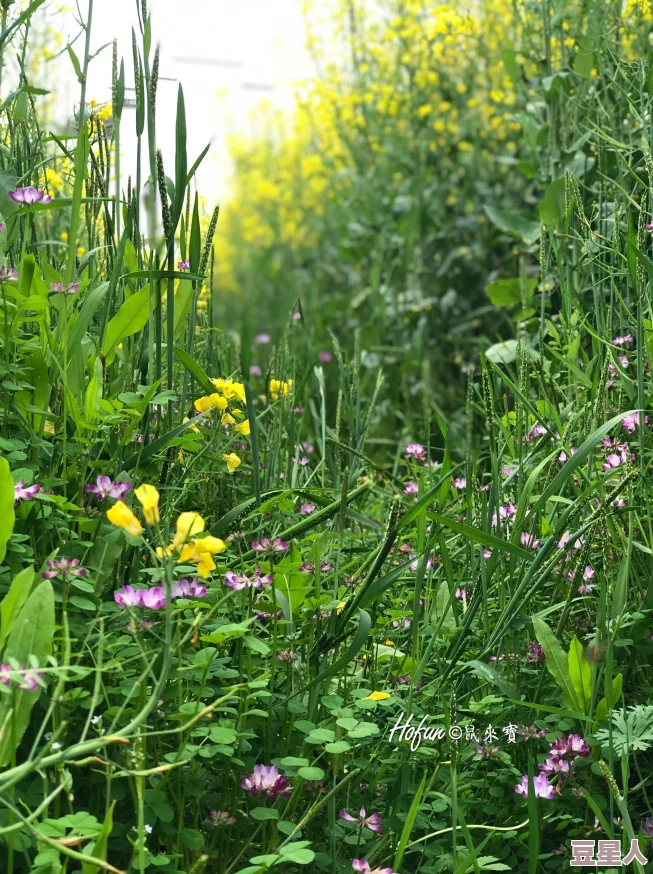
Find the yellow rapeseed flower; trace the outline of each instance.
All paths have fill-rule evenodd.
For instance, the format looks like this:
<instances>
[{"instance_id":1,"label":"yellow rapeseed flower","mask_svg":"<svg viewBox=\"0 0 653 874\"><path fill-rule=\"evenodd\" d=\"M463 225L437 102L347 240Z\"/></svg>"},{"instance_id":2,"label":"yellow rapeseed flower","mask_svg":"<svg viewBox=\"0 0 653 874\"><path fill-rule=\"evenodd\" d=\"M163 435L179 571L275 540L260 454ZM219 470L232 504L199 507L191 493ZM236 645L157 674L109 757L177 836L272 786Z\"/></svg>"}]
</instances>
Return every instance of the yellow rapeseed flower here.
<instances>
[{"instance_id":1,"label":"yellow rapeseed flower","mask_svg":"<svg viewBox=\"0 0 653 874\"><path fill-rule=\"evenodd\" d=\"M239 433L245 436L249 436L251 432L249 420L246 420L238 424L237 424L234 430Z\"/></svg>"},{"instance_id":2,"label":"yellow rapeseed flower","mask_svg":"<svg viewBox=\"0 0 653 874\"><path fill-rule=\"evenodd\" d=\"M236 454L232 452L232 453L223 455L222 458L227 464L227 468L229 473L233 473L237 467L241 465L241 460Z\"/></svg>"},{"instance_id":3,"label":"yellow rapeseed flower","mask_svg":"<svg viewBox=\"0 0 653 874\"><path fill-rule=\"evenodd\" d=\"M213 409L223 410L228 407L227 399L215 393L208 396L203 396L195 401L195 409L199 412L206 412Z\"/></svg>"},{"instance_id":4,"label":"yellow rapeseed flower","mask_svg":"<svg viewBox=\"0 0 653 874\"><path fill-rule=\"evenodd\" d=\"M143 527L137 518L128 506L123 501L119 500L107 511L107 518L112 524L125 530L130 534L134 536L138 536L143 533Z\"/></svg>"},{"instance_id":5,"label":"yellow rapeseed flower","mask_svg":"<svg viewBox=\"0 0 653 874\"><path fill-rule=\"evenodd\" d=\"M151 525L160 522L159 508L158 508L160 496L158 490L153 486L149 484L144 484L134 490L134 494L143 508L144 515L147 522Z\"/></svg>"}]
</instances>

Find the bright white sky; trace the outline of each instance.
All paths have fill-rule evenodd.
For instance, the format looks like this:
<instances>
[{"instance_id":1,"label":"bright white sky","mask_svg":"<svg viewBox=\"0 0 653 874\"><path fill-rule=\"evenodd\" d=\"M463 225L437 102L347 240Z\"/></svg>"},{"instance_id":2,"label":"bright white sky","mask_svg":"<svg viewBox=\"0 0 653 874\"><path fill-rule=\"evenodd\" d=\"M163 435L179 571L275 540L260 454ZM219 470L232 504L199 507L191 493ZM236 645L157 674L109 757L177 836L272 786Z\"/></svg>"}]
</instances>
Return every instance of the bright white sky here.
<instances>
[{"instance_id":1,"label":"bright white sky","mask_svg":"<svg viewBox=\"0 0 653 874\"><path fill-rule=\"evenodd\" d=\"M278 107L291 107L295 83L314 74L314 67L305 49L305 28L299 0L148 0L153 24L153 42L162 45L157 110L157 137L169 176L173 173L176 94L179 80L183 86L186 104L188 132L188 159L190 165L210 140L213 144L198 177L199 188L211 207L214 201L223 201L228 190L230 167L226 152L226 138L231 131L247 133L256 128L252 113L263 98ZM125 63L127 87L133 86L131 27L137 28L136 0L95 0L92 34L92 52L117 37ZM111 46L92 63L87 96L103 103L111 99ZM127 109L123 115L122 154L124 177L133 169L136 143L130 129L134 121L134 109ZM58 96L59 108L67 114L78 101L79 86L70 71ZM76 31L74 21L70 19L70 30L64 36L72 39ZM83 51L81 39L74 45L79 56ZM62 55L61 64L69 67L67 55Z\"/></svg>"}]
</instances>

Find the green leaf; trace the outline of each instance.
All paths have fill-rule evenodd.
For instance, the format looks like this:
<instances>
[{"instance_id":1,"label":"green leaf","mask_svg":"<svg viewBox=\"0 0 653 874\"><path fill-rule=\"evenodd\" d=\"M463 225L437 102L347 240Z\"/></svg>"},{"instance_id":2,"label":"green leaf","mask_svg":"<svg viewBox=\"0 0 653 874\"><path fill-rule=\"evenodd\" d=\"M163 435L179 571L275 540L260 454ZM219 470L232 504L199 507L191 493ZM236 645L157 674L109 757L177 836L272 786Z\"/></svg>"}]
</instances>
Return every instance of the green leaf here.
<instances>
[{"instance_id":1,"label":"green leaf","mask_svg":"<svg viewBox=\"0 0 653 874\"><path fill-rule=\"evenodd\" d=\"M184 326L190 310L194 294L193 283L189 280L185 279L180 281L175 292L174 319L174 337L177 338Z\"/></svg>"},{"instance_id":2,"label":"green leaf","mask_svg":"<svg viewBox=\"0 0 653 874\"><path fill-rule=\"evenodd\" d=\"M49 581L43 580L27 599L8 637L4 658L8 661L14 658L19 665L29 665L32 656L40 666L45 666L51 653L55 626L54 592ZM41 694L40 687L35 691L29 691L16 688L15 695L2 696L0 703L0 725L7 727L10 710L15 709L9 726L0 740L0 767L3 767L10 761L14 751L18 746L28 726L32 709Z\"/></svg>"},{"instance_id":3,"label":"green leaf","mask_svg":"<svg viewBox=\"0 0 653 874\"><path fill-rule=\"evenodd\" d=\"M573 62L573 69L576 74L585 78L590 77L594 67L594 56L591 38L584 36L580 36L578 40L578 44L576 55Z\"/></svg>"},{"instance_id":4,"label":"green leaf","mask_svg":"<svg viewBox=\"0 0 653 874\"><path fill-rule=\"evenodd\" d=\"M279 813L275 808L255 807L250 812L250 816L254 819L260 821L271 820L275 820L279 818Z\"/></svg>"},{"instance_id":5,"label":"green leaf","mask_svg":"<svg viewBox=\"0 0 653 874\"><path fill-rule=\"evenodd\" d=\"M564 178L559 178L550 183L539 206L539 216L542 223L552 230L555 228L562 229L565 215L565 182Z\"/></svg>"},{"instance_id":6,"label":"green leaf","mask_svg":"<svg viewBox=\"0 0 653 874\"><path fill-rule=\"evenodd\" d=\"M116 802L114 801L107 812L100 832L94 843L85 848L85 855L94 857L103 861L107 861L107 844L113 828L113 812ZM89 862L82 863L82 874L97 874L101 869L97 866Z\"/></svg>"},{"instance_id":7,"label":"green leaf","mask_svg":"<svg viewBox=\"0 0 653 874\"><path fill-rule=\"evenodd\" d=\"M0 604L0 654L3 649L6 641L15 621L32 590L35 575L33 567L27 567L17 575L13 579L8 592Z\"/></svg>"},{"instance_id":8,"label":"green leaf","mask_svg":"<svg viewBox=\"0 0 653 874\"><path fill-rule=\"evenodd\" d=\"M325 749L326 752L335 755L344 753L351 749L351 745L346 741L342 740L332 743L326 744Z\"/></svg>"},{"instance_id":9,"label":"green leaf","mask_svg":"<svg viewBox=\"0 0 653 874\"><path fill-rule=\"evenodd\" d=\"M622 692L623 682L623 676L621 672L613 678L612 685L612 704L613 708L617 704ZM595 718L596 722L607 720L609 713L607 698L603 697L598 703L597 705Z\"/></svg>"},{"instance_id":10,"label":"green leaf","mask_svg":"<svg viewBox=\"0 0 653 874\"><path fill-rule=\"evenodd\" d=\"M150 286L146 286L125 300L116 314L108 323L103 346L103 354L106 359L106 363L110 364L113 360L116 346L125 338L141 331L149 319L150 303Z\"/></svg>"},{"instance_id":11,"label":"green leaf","mask_svg":"<svg viewBox=\"0 0 653 874\"><path fill-rule=\"evenodd\" d=\"M6 548L12 534L15 520L14 501L14 485L9 464L5 458L0 458L0 563L4 560L6 553Z\"/></svg>"},{"instance_id":12,"label":"green leaf","mask_svg":"<svg viewBox=\"0 0 653 874\"><path fill-rule=\"evenodd\" d=\"M519 278L499 279L486 287L486 292L492 303L497 306L510 306L522 304L522 283ZM524 281L524 302L528 303L532 300L534 292L537 286L537 279L531 278Z\"/></svg>"},{"instance_id":13,"label":"green leaf","mask_svg":"<svg viewBox=\"0 0 653 874\"><path fill-rule=\"evenodd\" d=\"M315 852L306 848L294 848L294 845L290 844L289 845L282 847L279 852L283 859L301 865L309 864L315 859Z\"/></svg>"},{"instance_id":14,"label":"green leaf","mask_svg":"<svg viewBox=\"0 0 653 874\"><path fill-rule=\"evenodd\" d=\"M325 773L321 768L315 767L303 767L298 770L298 776L303 779L311 781L324 779Z\"/></svg>"},{"instance_id":15,"label":"green leaf","mask_svg":"<svg viewBox=\"0 0 653 874\"><path fill-rule=\"evenodd\" d=\"M426 769L419 786L413 798L404 824L399 842L396 851L392 868L397 872L401 865L422 799L423 794L428 774Z\"/></svg>"},{"instance_id":16,"label":"green leaf","mask_svg":"<svg viewBox=\"0 0 653 874\"><path fill-rule=\"evenodd\" d=\"M531 244L535 242L539 239L541 227L539 222L520 215L516 213L512 213L500 210L490 206L484 206L485 212L492 223L501 230L512 235L523 239L526 243Z\"/></svg>"},{"instance_id":17,"label":"green leaf","mask_svg":"<svg viewBox=\"0 0 653 874\"><path fill-rule=\"evenodd\" d=\"M568 667L569 673L580 709L585 713L589 711L591 696L591 669L589 664L583 655L583 646L574 634L570 643L570 647L568 655Z\"/></svg>"},{"instance_id":18,"label":"green leaf","mask_svg":"<svg viewBox=\"0 0 653 874\"><path fill-rule=\"evenodd\" d=\"M577 711L582 709L578 702L576 693L570 676L566 654L554 634L545 622L535 615L532 619L535 635L545 654L545 664L549 672L562 691L564 706Z\"/></svg>"},{"instance_id":19,"label":"green leaf","mask_svg":"<svg viewBox=\"0 0 653 874\"><path fill-rule=\"evenodd\" d=\"M201 832L192 828L182 828L179 834L182 845L192 850L200 850L204 845L204 837Z\"/></svg>"},{"instance_id":20,"label":"green leaf","mask_svg":"<svg viewBox=\"0 0 653 874\"><path fill-rule=\"evenodd\" d=\"M189 373L207 394L215 393L216 389L210 378L203 369L186 351L175 346L174 354Z\"/></svg>"},{"instance_id":21,"label":"green leaf","mask_svg":"<svg viewBox=\"0 0 653 874\"><path fill-rule=\"evenodd\" d=\"M187 182L187 136L185 104L182 86L179 83L177 103L176 132L175 171L175 200L173 210L173 230L175 229L183 209Z\"/></svg>"},{"instance_id":22,"label":"green leaf","mask_svg":"<svg viewBox=\"0 0 653 874\"><path fill-rule=\"evenodd\" d=\"M358 653L363 646L367 638L371 628L372 622L371 618L365 610L359 609L359 624L357 630L351 643L343 655L339 658L302 688L296 691L293 696L304 692L318 683L322 683L327 679L336 674L347 665Z\"/></svg>"}]
</instances>

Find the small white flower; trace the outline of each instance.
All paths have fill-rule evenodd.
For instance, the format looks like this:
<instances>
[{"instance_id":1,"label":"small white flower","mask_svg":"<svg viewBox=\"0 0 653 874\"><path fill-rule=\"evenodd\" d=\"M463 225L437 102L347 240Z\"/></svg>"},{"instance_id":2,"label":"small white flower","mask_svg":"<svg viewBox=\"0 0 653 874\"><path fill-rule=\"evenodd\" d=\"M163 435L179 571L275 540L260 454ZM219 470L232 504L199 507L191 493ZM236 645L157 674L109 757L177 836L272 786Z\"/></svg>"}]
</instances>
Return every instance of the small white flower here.
<instances>
[{"instance_id":1,"label":"small white flower","mask_svg":"<svg viewBox=\"0 0 653 874\"><path fill-rule=\"evenodd\" d=\"M153 832L153 828L151 825L147 824L144 827L144 831L149 834L150 834Z\"/></svg>"},{"instance_id":2,"label":"small white flower","mask_svg":"<svg viewBox=\"0 0 653 874\"><path fill-rule=\"evenodd\" d=\"M94 726L95 725L102 719L101 715L97 715L93 717L92 716L91 722Z\"/></svg>"},{"instance_id":3,"label":"small white flower","mask_svg":"<svg viewBox=\"0 0 653 874\"><path fill-rule=\"evenodd\" d=\"M51 746L52 750L54 750L56 751L61 749L61 744L57 742L53 742Z\"/></svg>"}]
</instances>

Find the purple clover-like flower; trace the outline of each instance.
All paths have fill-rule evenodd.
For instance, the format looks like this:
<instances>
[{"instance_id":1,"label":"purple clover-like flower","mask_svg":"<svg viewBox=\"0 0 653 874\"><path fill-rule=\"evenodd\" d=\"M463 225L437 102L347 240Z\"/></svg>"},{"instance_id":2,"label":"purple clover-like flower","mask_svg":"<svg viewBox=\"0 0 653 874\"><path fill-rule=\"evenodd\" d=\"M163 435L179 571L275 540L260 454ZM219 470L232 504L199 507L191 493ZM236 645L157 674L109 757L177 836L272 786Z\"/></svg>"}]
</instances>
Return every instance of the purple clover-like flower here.
<instances>
[{"instance_id":1,"label":"purple clover-like flower","mask_svg":"<svg viewBox=\"0 0 653 874\"><path fill-rule=\"evenodd\" d=\"M14 507L22 500L30 500L41 491L41 485L36 484L26 487L24 486L25 480L21 478L14 486Z\"/></svg>"},{"instance_id":2,"label":"purple clover-like flower","mask_svg":"<svg viewBox=\"0 0 653 874\"><path fill-rule=\"evenodd\" d=\"M353 816L343 809L339 814L339 818L344 821L355 823L360 829L367 828L373 832L381 834L383 830L381 824L381 815L378 813L373 813L368 816L365 807L361 807L358 817Z\"/></svg>"},{"instance_id":3,"label":"purple clover-like flower","mask_svg":"<svg viewBox=\"0 0 653 874\"><path fill-rule=\"evenodd\" d=\"M172 584L171 595L173 599L182 598L202 598L206 596L207 592L206 586L200 583L198 577L190 581L184 578Z\"/></svg>"},{"instance_id":4,"label":"purple clover-like flower","mask_svg":"<svg viewBox=\"0 0 653 874\"><path fill-rule=\"evenodd\" d=\"M621 424L625 431L631 434L636 431L640 423L640 412L634 412L628 414L621 420ZM644 414L643 422L644 426L648 426L649 422L649 417Z\"/></svg>"},{"instance_id":5,"label":"purple clover-like flower","mask_svg":"<svg viewBox=\"0 0 653 874\"><path fill-rule=\"evenodd\" d=\"M71 559L64 557L47 561L46 564L49 570L42 572L41 576L46 579L51 579L60 576L64 577L69 576L82 577L87 574L87 570L83 567L79 567L80 563L80 558Z\"/></svg>"},{"instance_id":6,"label":"purple clover-like flower","mask_svg":"<svg viewBox=\"0 0 653 874\"><path fill-rule=\"evenodd\" d=\"M299 512L301 516L305 516L310 515L316 510L316 505L312 503L308 502L304 503L300 506Z\"/></svg>"},{"instance_id":7,"label":"purple clover-like flower","mask_svg":"<svg viewBox=\"0 0 653 874\"><path fill-rule=\"evenodd\" d=\"M255 765L251 774L244 774L241 784L242 789L253 796L264 795L274 801L277 797L288 798L292 793L292 788L288 783L287 778L281 774L276 766Z\"/></svg>"},{"instance_id":8,"label":"purple clover-like flower","mask_svg":"<svg viewBox=\"0 0 653 874\"><path fill-rule=\"evenodd\" d=\"M114 482L107 476L97 476L96 484L84 484L84 490L90 494L95 494L100 501L111 498L122 500L132 487L131 481L125 482Z\"/></svg>"},{"instance_id":9,"label":"purple clover-like flower","mask_svg":"<svg viewBox=\"0 0 653 874\"><path fill-rule=\"evenodd\" d=\"M315 562L307 561L305 560L299 569L299 572L306 573L315 573L316 567ZM330 562L322 561L320 563L320 572L326 572L334 568L334 564Z\"/></svg>"},{"instance_id":10,"label":"purple clover-like flower","mask_svg":"<svg viewBox=\"0 0 653 874\"><path fill-rule=\"evenodd\" d=\"M420 444L414 443L408 445L405 450L405 455L408 459L412 459L418 462L422 462L426 460L426 452L424 446Z\"/></svg>"},{"instance_id":11,"label":"purple clover-like flower","mask_svg":"<svg viewBox=\"0 0 653 874\"><path fill-rule=\"evenodd\" d=\"M537 424L531 429L525 437L525 441L530 441L542 436L548 433L546 428L542 424Z\"/></svg>"},{"instance_id":12,"label":"purple clover-like flower","mask_svg":"<svg viewBox=\"0 0 653 874\"><path fill-rule=\"evenodd\" d=\"M359 874L398 874L392 868L386 867L381 868L379 867L372 868L369 861L355 858L352 861L352 867L354 871L359 872Z\"/></svg>"},{"instance_id":13,"label":"purple clover-like flower","mask_svg":"<svg viewBox=\"0 0 653 874\"><path fill-rule=\"evenodd\" d=\"M261 377L262 373L261 367L257 364L252 364L249 368L249 376Z\"/></svg>"},{"instance_id":14,"label":"purple clover-like flower","mask_svg":"<svg viewBox=\"0 0 653 874\"><path fill-rule=\"evenodd\" d=\"M653 836L653 816L649 816L642 820L641 825L642 831L644 835L649 836Z\"/></svg>"},{"instance_id":15,"label":"purple clover-like flower","mask_svg":"<svg viewBox=\"0 0 653 874\"><path fill-rule=\"evenodd\" d=\"M76 294L80 288L80 283L73 283L65 284L62 282L51 282L50 286L51 292L62 294L67 296Z\"/></svg>"},{"instance_id":16,"label":"purple clover-like flower","mask_svg":"<svg viewBox=\"0 0 653 874\"><path fill-rule=\"evenodd\" d=\"M264 585L267 585L273 582L273 574L269 574L263 575L261 568L257 567L252 577L248 577L245 573L237 574L232 571L227 571L225 575L225 585L234 590L239 591L246 588L252 588L261 591Z\"/></svg>"},{"instance_id":17,"label":"purple clover-like flower","mask_svg":"<svg viewBox=\"0 0 653 874\"><path fill-rule=\"evenodd\" d=\"M30 186L26 188L17 188L16 190L8 192L8 196L17 204L22 205L31 206L38 203L51 203L52 197L44 192Z\"/></svg>"},{"instance_id":18,"label":"purple clover-like flower","mask_svg":"<svg viewBox=\"0 0 653 874\"><path fill-rule=\"evenodd\" d=\"M534 665L546 659L545 653L540 643L534 640L529 643L529 648L526 655L529 664Z\"/></svg>"},{"instance_id":19,"label":"purple clover-like flower","mask_svg":"<svg viewBox=\"0 0 653 874\"><path fill-rule=\"evenodd\" d=\"M466 488L466 484L467 482L465 477L453 478L451 485L453 489L461 490Z\"/></svg>"},{"instance_id":20,"label":"purple clover-like flower","mask_svg":"<svg viewBox=\"0 0 653 874\"><path fill-rule=\"evenodd\" d=\"M210 826L213 828L225 827L233 824L236 822L236 818L226 811L222 810L210 810Z\"/></svg>"},{"instance_id":21,"label":"purple clover-like flower","mask_svg":"<svg viewBox=\"0 0 653 874\"><path fill-rule=\"evenodd\" d=\"M263 538L259 541L254 541L251 543L251 547L254 551L267 553L267 554L272 556L286 551L289 545L287 541L283 541L278 536L272 539L268 538Z\"/></svg>"},{"instance_id":22,"label":"purple clover-like flower","mask_svg":"<svg viewBox=\"0 0 653 874\"><path fill-rule=\"evenodd\" d=\"M14 281L18 281L18 272L16 267L8 267L4 265L0 268L0 281L9 280Z\"/></svg>"},{"instance_id":23,"label":"purple clover-like flower","mask_svg":"<svg viewBox=\"0 0 653 874\"><path fill-rule=\"evenodd\" d=\"M126 609L132 607L142 607L142 594L143 590L136 590L130 585L126 585L114 593L114 599L120 608L121 609Z\"/></svg>"},{"instance_id":24,"label":"purple clover-like flower","mask_svg":"<svg viewBox=\"0 0 653 874\"><path fill-rule=\"evenodd\" d=\"M404 490L403 488L403 493L407 495L417 495L418 493L419 487L417 483L413 481L408 481L405 485Z\"/></svg>"},{"instance_id":25,"label":"purple clover-like flower","mask_svg":"<svg viewBox=\"0 0 653 874\"><path fill-rule=\"evenodd\" d=\"M326 351L320 351L317 356L318 361L322 363L328 363L332 360L332 356L330 352Z\"/></svg>"},{"instance_id":26,"label":"purple clover-like flower","mask_svg":"<svg viewBox=\"0 0 653 874\"><path fill-rule=\"evenodd\" d=\"M184 259L186 260L181 260L177 262L177 270L180 271L186 271L190 270L190 263L188 259Z\"/></svg>"},{"instance_id":27,"label":"purple clover-like flower","mask_svg":"<svg viewBox=\"0 0 653 874\"><path fill-rule=\"evenodd\" d=\"M43 680L43 672L21 666L15 670L10 664L0 664L0 683L10 688L13 682L19 688L28 691L36 691L39 687L39 680ZM18 681L22 678L22 682Z\"/></svg>"},{"instance_id":28,"label":"purple clover-like flower","mask_svg":"<svg viewBox=\"0 0 653 874\"><path fill-rule=\"evenodd\" d=\"M467 590L464 588L460 587L456 589L455 596L458 599L467 599Z\"/></svg>"},{"instance_id":29,"label":"purple clover-like flower","mask_svg":"<svg viewBox=\"0 0 653 874\"><path fill-rule=\"evenodd\" d=\"M160 610L165 608L166 600L164 588L160 586L155 586L148 589L141 590L142 592L141 599L143 608L144 607L155 610Z\"/></svg>"},{"instance_id":30,"label":"purple clover-like flower","mask_svg":"<svg viewBox=\"0 0 653 874\"><path fill-rule=\"evenodd\" d=\"M279 661L286 662L290 663L296 661L299 657L299 653L295 651L288 649L284 649L286 650L281 650L276 653L276 659Z\"/></svg>"},{"instance_id":31,"label":"purple clover-like flower","mask_svg":"<svg viewBox=\"0 0 653 874\"><path fill-rule=\"evenodd\" d=\"M542 773L535 777L533 782L535 797L549 799L553 798L555 794L555 787L549 783L546 774ZM528 798L528 776L524 775L520 783L516 784L514 788L516 792L524 797Z\"/></svg>"},{"instance_id":32,"label":"purple clover-like flower","mask_svg":"<svg viewBox=\"0 0 653 874\"><path fill-rule=\"evenodd\" d=\"M632 334L628 333L628 334L615 337L612 341L612 344L616 346L622 346L628 343L633 342L634 338L633 338Z\"/></svg>"}]
</instances>

